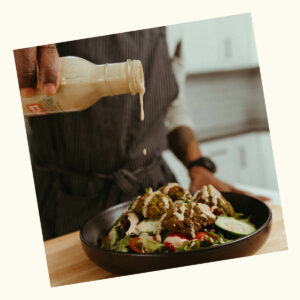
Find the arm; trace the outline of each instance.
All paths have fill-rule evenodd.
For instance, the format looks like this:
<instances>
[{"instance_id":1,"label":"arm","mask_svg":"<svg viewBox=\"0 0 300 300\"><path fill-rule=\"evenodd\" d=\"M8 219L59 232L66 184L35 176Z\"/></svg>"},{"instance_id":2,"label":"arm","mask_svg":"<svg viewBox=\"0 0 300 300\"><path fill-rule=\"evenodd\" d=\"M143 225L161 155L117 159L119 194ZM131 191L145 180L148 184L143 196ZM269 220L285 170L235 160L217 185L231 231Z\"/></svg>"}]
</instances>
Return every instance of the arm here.
<instances>
[{"instance_id":1,"label":"arm","mask_svg":"<svg viewBox=\"0 0 300 300\"><path fill-rule=\"evenodd\" d=\"M187 167L192 162L203 156L199 148L199 144L193 129L193 125L188 113L185 102L184 89L185 76L182 64L181 65L180 58L181 46L179 42L176 48L172 66L179 86L179 91L178 98L172 103L168 109L166 119L166 126L168 133L168 141L169 147L179 160ZM243 191L239 190L232 186L216 178L212 172L201 166L194 166L189 171L189 175L191 180L190 191L194 192L204 185L211 184L220 191L233 192L247 194ZM264 197L258 197L262 200L270 200Z\"/></svg>"}]
</instances>

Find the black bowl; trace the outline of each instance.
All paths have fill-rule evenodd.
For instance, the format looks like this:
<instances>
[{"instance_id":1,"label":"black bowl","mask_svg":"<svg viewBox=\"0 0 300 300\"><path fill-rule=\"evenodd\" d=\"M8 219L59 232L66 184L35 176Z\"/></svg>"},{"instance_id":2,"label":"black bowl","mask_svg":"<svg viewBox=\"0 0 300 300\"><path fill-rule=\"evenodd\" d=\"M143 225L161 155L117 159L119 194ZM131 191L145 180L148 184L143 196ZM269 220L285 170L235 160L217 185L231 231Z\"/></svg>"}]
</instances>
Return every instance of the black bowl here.
<instances>
[{"instance_id":1,"label":"black bowl","mask_svg":"<svg viewBox=\"0 0 300 300\"><path fill-rule=\"evenodd\" d=\"M84 225L80 232L80 237L83 248L89 258L96 264L103 269L118 275L138 273L196 264L246 256L254 254L265 242L270 234L272 214L269 208L260 200L244 195L232 193L222 193L227 200L232 204L236 212L240 212L247 216L251 215L251 222L256 226L257 230L248 236L242 237L230 242L223 244L191 251L156 254L146 254L124 253L111 251L99 248L98 243L98 237L104 234L112 225L115 221L128 206L130 202L123 203L110 208L98 214Z\"/></svg>"}]
</instances>

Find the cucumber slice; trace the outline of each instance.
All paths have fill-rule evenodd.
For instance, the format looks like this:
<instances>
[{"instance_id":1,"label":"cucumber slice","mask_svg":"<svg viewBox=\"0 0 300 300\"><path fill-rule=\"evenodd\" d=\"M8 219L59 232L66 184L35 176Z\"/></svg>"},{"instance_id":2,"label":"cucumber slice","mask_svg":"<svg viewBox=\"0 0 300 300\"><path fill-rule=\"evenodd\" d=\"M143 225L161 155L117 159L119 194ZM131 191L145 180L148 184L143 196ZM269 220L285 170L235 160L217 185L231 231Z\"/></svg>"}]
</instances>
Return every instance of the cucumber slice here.
<instances>
[{"instance_id":1,"label":"cucumber slice","mask_svg":"<svg viewBox=\"0 0 300 300\"><path fill-rule=\"evenodd\" d=\"M250 234L256 230L256 229L254 225L248 222L242 220L238 220L232 217L223 216L219 216L215 222L215 225L224 230L236 235L243 236L249 235Z\"/></svg>"},{"instance_id":2,"label":"cucumber slice","mask_svg":"<svg viewBox=\"0 0 300 300\"><path fill-rule=\"evenodd\" d=\"M152 233L156 232L159 226L159 220L145 220L141 222L135 227L139 230L137 231L143 232Z\"/></svg>"}]
</instances>

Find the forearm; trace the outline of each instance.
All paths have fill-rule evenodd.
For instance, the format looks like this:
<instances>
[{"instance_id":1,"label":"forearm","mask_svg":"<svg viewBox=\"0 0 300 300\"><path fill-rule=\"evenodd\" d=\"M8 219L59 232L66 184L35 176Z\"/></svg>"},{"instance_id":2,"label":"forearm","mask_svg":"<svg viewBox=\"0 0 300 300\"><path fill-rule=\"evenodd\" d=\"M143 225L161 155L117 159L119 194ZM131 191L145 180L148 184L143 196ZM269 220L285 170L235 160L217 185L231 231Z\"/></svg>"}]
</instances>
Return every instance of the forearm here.
<instances>
[{"instance_id":1,"label":"forearm","mask_svg":"<svg viewBox=\"0 0 300 300\"><path fill-rule=\"evenodd\" d=\"M182 161L186 167L190 162L195 160L202 156L195 133L191 128L185 126L181 126L174 129L168 135L168 141L169 147L180 161Z\"/></svg>"}]
</instances>

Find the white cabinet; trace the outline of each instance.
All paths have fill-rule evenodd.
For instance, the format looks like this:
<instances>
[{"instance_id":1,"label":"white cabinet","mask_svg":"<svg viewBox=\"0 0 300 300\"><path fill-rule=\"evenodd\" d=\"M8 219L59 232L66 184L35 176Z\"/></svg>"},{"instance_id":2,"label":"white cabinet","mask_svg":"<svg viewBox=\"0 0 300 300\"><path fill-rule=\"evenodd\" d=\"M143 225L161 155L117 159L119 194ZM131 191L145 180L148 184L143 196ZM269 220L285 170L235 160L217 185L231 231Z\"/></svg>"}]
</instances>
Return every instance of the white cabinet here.
<instances>
[{"instance_id":1,"label":"white cabinet","mask_svg":"<svg viewBox=\"0 0 300 300\"><path fill-rule=\"evenodd\" d=\"M183 49L186 72L188 74L195 73L221 71L257 67L258 62L251 18L251 14L244 14L227 17L205 20L183 24Z\"/></svg>"},{"instance_id":2,"label":"white cabinet","mask_svg":"<svg viewBox=\"0 0 300 300\"><path fill-rule=\"evenodd\" d=\"M234 185L239 184L275 190L278 190L276 175L273 158L270 136L268 132L255 132L251 133L225 138L206 142L201 144L200 148L204 156L208 156L216 163L217 167L216 176L220 179ZM190 182L187 171L180 161L172 154L170 150L163 152L163 156L180 183L187 189Z\"/></svg>"}]
</instances>

